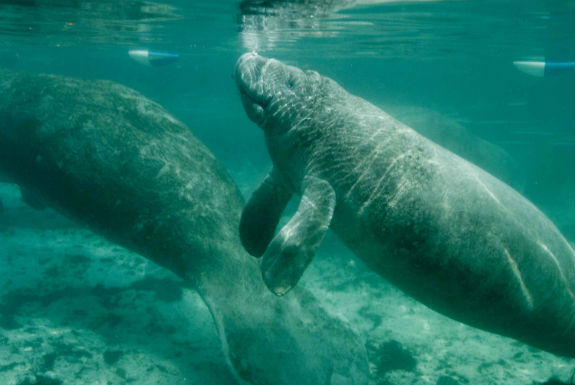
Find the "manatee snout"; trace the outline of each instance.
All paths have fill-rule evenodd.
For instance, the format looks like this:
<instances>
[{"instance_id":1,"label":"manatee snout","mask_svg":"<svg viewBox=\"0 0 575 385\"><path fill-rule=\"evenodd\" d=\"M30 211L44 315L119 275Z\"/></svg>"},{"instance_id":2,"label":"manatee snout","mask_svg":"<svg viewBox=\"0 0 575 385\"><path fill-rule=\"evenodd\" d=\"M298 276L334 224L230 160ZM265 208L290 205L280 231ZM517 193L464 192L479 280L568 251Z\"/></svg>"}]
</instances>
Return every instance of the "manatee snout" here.
<instances>
[{"instance_id":1,"label":"manatee snout","mask_svg":"<svg viewBox=\"0 0 575 385\"><path fill-rule=\"evenodd\" d=\"M243 54L236 63L235 77L245 111L250 119L259 125L262 124L265 118L265 109L269 103L269 98L265 92L261 74L267 60L254 53L249 53Z\"/></svg>"},{"instance_id":2,"label":"manatee snout","mask_svg":"<svg viewBox=\"0 0 575 385\"><path fill-rule=\"evenodd\" d=\"M235 76L236 82L241 93L246 95L255 102L259 104L267 104L271 96L268 88L270 87L269 80L264 78L270 59L265 58L258 55L255 53L251 52L243 55L239 58L236 65Z\"/></svg>"},{"instance_id":3,"label":"manatee snout","mask_svg":"<svg viewBox=\"0 0 575 385\"><path fill-rule=\"evenodd\" d=\"M237 60L235 75L236 82L241 95L242 102L249 118L261 126L265 126L266 117L275 113L280 107L285 105L286 100L297 99L304 90L306 82L306 73L295 67L286 65L274 59L266 58L252 52L243 55Z\"/></svg>"}]
</instances>

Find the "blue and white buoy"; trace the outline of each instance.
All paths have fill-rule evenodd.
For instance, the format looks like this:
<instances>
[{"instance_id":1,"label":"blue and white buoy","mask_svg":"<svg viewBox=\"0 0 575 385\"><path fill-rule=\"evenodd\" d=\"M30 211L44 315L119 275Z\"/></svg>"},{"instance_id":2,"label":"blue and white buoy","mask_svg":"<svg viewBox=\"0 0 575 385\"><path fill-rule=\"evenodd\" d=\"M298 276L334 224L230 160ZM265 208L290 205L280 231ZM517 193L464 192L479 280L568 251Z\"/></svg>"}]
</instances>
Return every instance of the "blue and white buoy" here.
<instances>
[{"instance_id":1,"label":"blue and white buoy","mask_svg":"<svg viewBox=\"0 0 575 385\"><path fill-rule=\"evenodd\" d=\"M541 77L558 74L564 73L571 72L575 69L575 62L557 62L535 61L514 61L513 63L517 69L526 74L533 76Z\"/></svg>"},{"instance_id":2,"label":"blue and white buoy","mask_svg":"<svg viewBox=\"0 0 575 385\"><path fill-rule=\"evenodd\" d=\"M176 53L172 53L163 51L151 51L147 49L140 50L131 50L128 52L130 57L138 63L147 65L152 66L160 66L169 64L179 59L180 55Z\"/></svg>"}]
</instances>

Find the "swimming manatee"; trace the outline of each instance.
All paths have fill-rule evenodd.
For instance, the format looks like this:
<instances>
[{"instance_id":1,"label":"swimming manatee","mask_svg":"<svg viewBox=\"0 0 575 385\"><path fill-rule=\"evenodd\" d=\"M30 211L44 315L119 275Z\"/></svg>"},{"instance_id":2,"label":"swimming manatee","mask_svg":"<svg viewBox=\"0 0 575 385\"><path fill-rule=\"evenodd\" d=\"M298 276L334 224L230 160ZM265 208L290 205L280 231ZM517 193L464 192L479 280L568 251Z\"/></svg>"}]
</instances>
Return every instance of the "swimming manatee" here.
<instances>
[{"instance_id":1,"label":"swimming manatee","mask_svg":"<svg viewBox=\"0 0 575 385\"><path fill-rule=\"evenodd\" d=\"M263 256L261 268L264 281L275 294L283 295L296 285L329 227L371 268L408 294L436 311L472 326L510 337L558 355L575 357L575 253L556 227L532 204L516 191L483 170L422 136L363 99L349 94L335 82L312 71L305 71L253 53L246 53L237 62L235 77L247 115L263 129L267 147L273 163L273 169L247 203L242 215L240 233L244 246L254 256ZM286 225L274 236L279 217L293 192L301 196L298 209Z\"/></svg>"},{"instance_id":2,"label":"swimming manatee","mask_svg":"<svg viewBox=\"0 0 575 385\"><path fill-rule=\"evenodd\" d=\"M286 298L278 298L267 290L259 275L257 262L243 250L238 233L239 222L243 203L237 188L223 167L186 126L171 116L160 106L133 90L109 81L81 80L59 76L14 74L4 71L0 76L0 168L22 187L41 196L46 204L113 241L139 253L179 275L198 291L210 310L218 330L226 359L238 383L269 384L362 384L367 382L368 371L365 347L344 321L327 314L312 295L301 289Z\"/></svg>"},{"instance_id":3,"label":"swimming manatee","mask_svg":"<svg viewBox=\"0 0 575 385\"><path fill-rule=\"evenodd\" d=\"M385 105L384 109L396 119L412 128L421 135L483 169L520 192L524 189L525 179L524 171L520 163L502 148L495 144L481 138L470 131L455 120L430 109L416 106L396 105Z\"/></svg>"}]
</instances>

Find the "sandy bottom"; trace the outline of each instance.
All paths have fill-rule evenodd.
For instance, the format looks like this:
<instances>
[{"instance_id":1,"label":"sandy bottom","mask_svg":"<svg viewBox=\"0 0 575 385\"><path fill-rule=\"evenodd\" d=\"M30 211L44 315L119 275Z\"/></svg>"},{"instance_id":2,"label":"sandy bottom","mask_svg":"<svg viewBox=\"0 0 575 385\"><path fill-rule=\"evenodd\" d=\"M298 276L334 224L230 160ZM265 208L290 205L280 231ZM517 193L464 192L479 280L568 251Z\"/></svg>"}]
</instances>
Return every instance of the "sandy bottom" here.
<instances>
[{"instance_id":1,"label":"sandy bottom","mask_svg":"<svg viewBox=\"0 0 575 385\"><path fill-rule=\"evenodd\" d=\"M186 384L219 385L235 383L226 368L214 327L206 307L196 293L184 287L177 277L141 257L112 244L76 225L51 210L35 211L21 201L17 187L0 183L0 384L13 385L54 384L87 385L143 384L172 385ZM527 385L543 383L554 377L567 382L575 365L575 361L559 358L509 339L476 330L437 314L402 294L366 268L330 234L301 282L317 296L331 313L346 318L365 339L370 356L372 385L432 384L445 385L472 384Z\"/></svg>"}]
</instances>

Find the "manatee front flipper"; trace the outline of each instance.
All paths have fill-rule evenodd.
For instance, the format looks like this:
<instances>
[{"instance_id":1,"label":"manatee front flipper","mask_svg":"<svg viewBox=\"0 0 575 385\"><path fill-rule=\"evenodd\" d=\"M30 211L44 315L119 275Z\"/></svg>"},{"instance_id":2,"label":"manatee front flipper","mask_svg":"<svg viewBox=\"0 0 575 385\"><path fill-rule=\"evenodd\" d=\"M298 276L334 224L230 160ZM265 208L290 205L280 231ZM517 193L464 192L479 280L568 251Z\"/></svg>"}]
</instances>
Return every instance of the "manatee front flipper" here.
<instances>
[{"instance_id":1,"label":"manatee front flipper","mask_svg":"<svg viewBox=\"0 0 575 385\"><path fill-rule=\"evenodd\" d=\"M292 195L292 191L285 184L282 178L275 169L272 169L260 185L251 196L242 213L240 224L240 238L245 249L252 255L256 257L261 257L264 253L273 236L281 215Z\"/></svg>"},{"instance_id":2,"label":"manatee front flipper","mask_svg":"<svg viewBox=\"0 0 575 385\"><path fill-rule=\"evenodd\" d=\"M336 202L335 192L327 181L314 177L306 177L303 182L303 192L299 206L295 214L276 236L265 252L261 266L262 274L265 282L269 289L277 295L282 295L295 286L313 257L329 226L332 218Z\"/></svg>"}]
</instances>

